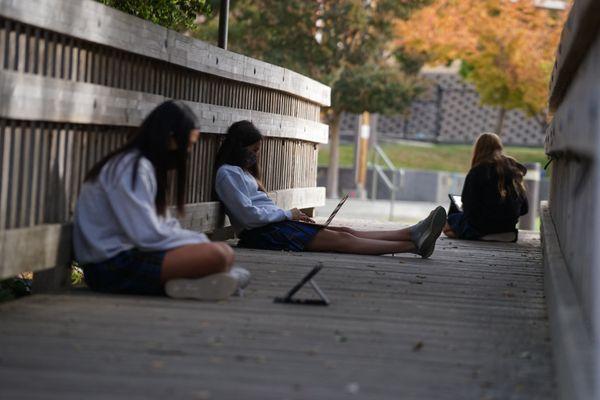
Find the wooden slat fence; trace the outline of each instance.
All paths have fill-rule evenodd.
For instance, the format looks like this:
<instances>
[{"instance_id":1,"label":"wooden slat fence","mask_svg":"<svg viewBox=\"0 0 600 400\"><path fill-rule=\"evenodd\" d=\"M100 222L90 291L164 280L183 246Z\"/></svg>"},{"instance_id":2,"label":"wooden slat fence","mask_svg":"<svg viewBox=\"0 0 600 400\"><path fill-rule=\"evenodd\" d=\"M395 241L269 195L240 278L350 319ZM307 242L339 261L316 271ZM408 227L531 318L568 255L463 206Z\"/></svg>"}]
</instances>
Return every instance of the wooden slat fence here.
<instances>
[{"instance_id":1,"label":"wooden slat fence","mask_svg":"<svg viewBox=\"0 0 600 400\"><path fill-rule=\"evenodd\" d=\"M600 394L599 374L600 356L598 346L600 336L600 191L600 2L593 0L576 0L563 30L550 87L549 106L554 115L546 136L545 152L552 158L550 202L548 208L543 214L547 295L549 299L549 311L552 322L556 369L558 373L561 397L567 399L588 399Z\"/></svg>"},{"instance_id":2,"label":"wooden slat fence","mask_svg":"<svg viewBox=\"0 0 600 400\"><path fill-rule=\"evenodd\" d=\"M251 119L265 135L260 164L264 172L264 185L284 207L312 208L324 202L324 188L316 188L318 144L327 142L328 127L320 122L320 107L329 105L330 89L326 86L288 70L221 49L120 12L91 0L1 0L0 5L0 99L0 209L0 229L6 239L24 237L22 229L48 224L66 224L70 220L84 176L91 166L107 153L123 144L152 109L166 99L178 99L186 102L198 116L203 134L192 152L189 168L186 225L195 229L209 231L221 227L224 221L219 206L212 200L213 162L224 133L233 121ZM0 266L0 277L13 273L14 269ZM55 236L58 228L52 225L46 231ZM31 269L51 267L45 264Z\"/></svg>"}]
</instances>

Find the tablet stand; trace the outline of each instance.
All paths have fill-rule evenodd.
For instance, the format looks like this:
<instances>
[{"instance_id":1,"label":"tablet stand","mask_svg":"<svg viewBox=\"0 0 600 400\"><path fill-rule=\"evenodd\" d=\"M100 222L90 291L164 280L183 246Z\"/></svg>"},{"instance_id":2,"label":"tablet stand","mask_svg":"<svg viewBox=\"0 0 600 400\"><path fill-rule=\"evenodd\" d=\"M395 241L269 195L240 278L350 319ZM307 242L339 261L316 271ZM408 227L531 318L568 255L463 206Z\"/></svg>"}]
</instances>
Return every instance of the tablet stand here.
<instances>
[{"instance_id":1,"label":"tablet stand","mask_svg":"<svg viewBox=\"0 0 600 400\"><path fill-rule=\"evenodd\" d=\"M283 297L276 297L273 302L278 303L298 304L309 305L321 305L326 306L330 304L329 300L322 290L318 286L312 278L322 269L323 265L320 263L306 275ZM308 282L315 292L319 295L320 299L296 299L292 297Z\"/></svg>"}]
</instances>

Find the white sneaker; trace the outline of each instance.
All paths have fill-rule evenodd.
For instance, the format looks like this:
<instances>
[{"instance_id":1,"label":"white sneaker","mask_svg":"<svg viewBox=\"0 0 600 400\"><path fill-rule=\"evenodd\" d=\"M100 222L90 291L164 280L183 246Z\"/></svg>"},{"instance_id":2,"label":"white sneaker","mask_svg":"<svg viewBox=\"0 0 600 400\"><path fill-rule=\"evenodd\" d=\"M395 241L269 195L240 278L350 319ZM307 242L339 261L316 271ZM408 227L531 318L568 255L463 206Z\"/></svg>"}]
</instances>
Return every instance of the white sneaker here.
<instances>
[{"instance_id":1,"label":"white sneaker","mask_svg":"<svg viewBox=\"0 0 600 400\"><path fill-rule=\"evenodd\" d=\"M247 270L244 268L236 266L233 266L229 272L229 273L237 279L239 284L239 289L243 289L249 285L251 277L251 273Z\"/></svg>"},{"instance_id":2,"label":"white sneaker","mask_svg":"<svg viewBox=\"0 0 600 400\"><path fill-rule=\"evenodd\" d=\"M181 299L211 300L223 300L228 298L238 289L238 281L232 276L227 273L218 273L203 278L193 279L177 279L169 280L165 285L165 291L168 296L172 298Z\"/></svg>"}]
</instances>

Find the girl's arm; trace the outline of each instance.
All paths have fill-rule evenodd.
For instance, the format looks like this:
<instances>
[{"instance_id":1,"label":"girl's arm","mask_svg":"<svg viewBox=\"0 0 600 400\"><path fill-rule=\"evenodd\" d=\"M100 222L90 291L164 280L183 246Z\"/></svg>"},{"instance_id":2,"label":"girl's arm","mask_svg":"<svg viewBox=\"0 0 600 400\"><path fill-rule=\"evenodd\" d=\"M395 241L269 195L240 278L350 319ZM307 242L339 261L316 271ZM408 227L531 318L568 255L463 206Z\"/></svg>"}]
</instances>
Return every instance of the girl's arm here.
<instances>
[{"instance_id":1,"label":"girl's arm","mask_svg":"<svg viewBox=\"0 0 600 400\"><path fill-rule=\"evenodd\" d=\"M149 161L142 159L139 163L138 172L135 187L132 187L131 173L124 173L119 177L103 183L105 185L111 207L127 236L138 249L151 251L168 250L185 245L201 243L209 241L204 234L188 230L182 229L177 220L159 217L156 211L155 204L156 186L153 168Z\"/></svg>"},{"instance_id":2,"label":"girl's arm","mask_svg":"<svg viewBox=\"0 0 600 400\"><path fill-rule=\"evenodd\" d=\"M256 228L271 223L285 220L292 219L292 212L288 210L284 210L275 206L267 208L259 207L253 205L248 188L241 172L230 169L226 171L220 169L217 174L215 185L215 190L220 200L225 206L228 212L246 228Z\"/></svg>"}]
</instances>

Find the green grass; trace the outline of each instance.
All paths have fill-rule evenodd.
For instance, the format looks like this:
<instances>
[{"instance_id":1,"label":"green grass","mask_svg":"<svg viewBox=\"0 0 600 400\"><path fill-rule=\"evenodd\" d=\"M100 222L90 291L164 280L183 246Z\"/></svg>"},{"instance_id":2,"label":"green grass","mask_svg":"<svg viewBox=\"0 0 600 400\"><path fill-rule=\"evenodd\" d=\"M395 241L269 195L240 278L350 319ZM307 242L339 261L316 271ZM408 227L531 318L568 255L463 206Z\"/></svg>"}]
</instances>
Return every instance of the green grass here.
<instances>
[{"instance_id":1,"label":"green grass","mask_svg":"<svg viewBox=\"0 0 600 400\"><path fill-rule=\"evenodd\" d=\"M472 145L459 145L437 144L428 145L410 144L388 144L382 146L387 155L397 167L426 170L458 172L465 172L469 170L472 150ZM521 163L539 162L544 166L547 160L543 148L513 147L505 147L505 153L516 158ZM350 144L342 144L340 148L340 167L352 167L354 160L354 146ZM327 145L322 145L319 151L319 165L327 166L329 162L329 149Z\"/></svg>"}]
</instances>

